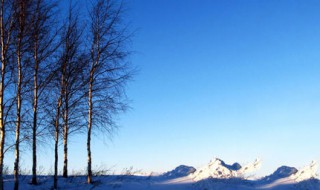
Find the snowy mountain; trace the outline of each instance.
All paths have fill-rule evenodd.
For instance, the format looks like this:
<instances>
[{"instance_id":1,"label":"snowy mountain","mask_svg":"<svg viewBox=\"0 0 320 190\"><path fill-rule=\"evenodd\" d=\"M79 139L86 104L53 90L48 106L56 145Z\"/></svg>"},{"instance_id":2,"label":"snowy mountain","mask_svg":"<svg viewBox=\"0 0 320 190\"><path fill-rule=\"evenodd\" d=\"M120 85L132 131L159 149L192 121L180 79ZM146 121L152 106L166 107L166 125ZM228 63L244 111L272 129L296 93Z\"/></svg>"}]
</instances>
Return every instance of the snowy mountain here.
<instances>
[{"instance_id":1,"label":"snowy mountain","mask_svg":"<svg viewBox=\"0 0 320 190\"><path fill-rule=\"evenodd\" d=\"M164 173L163 176L169 178L175 178L187 176L195 172L196 170L195 168L190 166L181 165L177 167L174 170Z\"/></svg>"},{"instance_id":2,"label":"snowy mountain","mask_svg":"<svg viewBox=\"0 0 320 190\"><path fill-rule=\"evenodd\" d=\"M259 159L252 163L244 166L242 166L238 163L237 162L231 165L226 164L225 162L218 158L215 158L210 161L208 165L206 165L199 169L190 176L194 181L197 181L209 178L232 178L236 177L243 176L248 173L256 170L260 167L261 163Z\"/></svg>"}]
</instances>

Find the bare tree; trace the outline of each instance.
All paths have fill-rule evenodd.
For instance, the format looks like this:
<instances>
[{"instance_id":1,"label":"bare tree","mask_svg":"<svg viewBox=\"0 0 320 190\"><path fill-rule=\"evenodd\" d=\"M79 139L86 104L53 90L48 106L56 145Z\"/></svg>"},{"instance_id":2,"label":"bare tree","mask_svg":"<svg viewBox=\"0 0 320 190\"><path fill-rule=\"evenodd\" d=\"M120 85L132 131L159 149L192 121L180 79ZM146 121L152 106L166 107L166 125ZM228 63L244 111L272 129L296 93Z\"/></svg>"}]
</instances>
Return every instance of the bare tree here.
<instances>
[{"instance_id":1,"label":"bare tree","mask_svg":"<svg viewBox=\"0 0 320 190\"><path fill-rule=\"evenodd\" d=\"M55 3L51 1L43 0L34 0L34 6L31 25L32 25L32 33L30 42L32 47L33 53L33 71L34 69L33 78L33 116L32 139L32 153L33 157L32 172L32 184L37 184L37 146L38 122L38 117L39 99L41 95L46 88L50 81L53 75L52 70L55 65L50 63L50 59L57 47L54 45L55 43L56 32L53 31L54 27L53 14Z\"/></svg>"},{"instance_id":2,"label":"bare tree","mask_svg":"<svg viewBox=\"0 0 320 190\"><path fill-rule=\"evenodd\" d=\"M64 161L63 173L63 177L67 177L67 165L68 157L67 159L68 143L68 135L70 134L69 127L69 121L74 119L74 117L69 117L76 115L75 112L71 112L83 101L81 100L85 97L83 92L85 81L82 73L85 66L86 62L83 61L83 57L80 52L80 40L81 34L78 28L78 19L77 15L74 15L72 2L71 1L66 22L63 24L62 29L60 35L60 53L58 63L58 68L55 74L54 81L61 81L56 83L55 87L59 87L60 91L59 95L53 95L57 101L55 122L55 153L54 176L54 189L57 189L58 185L58 180L57 176L58 170L58 157L59 159L58 151L59 135L60 127L62 124L63 128ZM76 131L72 122L71 125L73 129L72 131ZM60 126L60 119L62 122ZM79 122L76 124L79 126Z\"/></svg>"},{"instance_id":3,"label":"bare tree","mask_svg":"<svg viewBox=\"0 0 320 190\"><path fill-rule=\"evenodd\" d=\"M12 5L10 1L1 0L0 9L0 35L1 57L1 70L0 93L0 190L4 189L3 188L3 167L4 151L5 139L6 137L5 132L6 132L4 108L4 100L5 82L8 64L9 57L8 53L11 41L11 36L13 25L13 9Z\"/></svg>"},{"instance_id":4,"label":"bare tree","mask_svg":"<svg viewBox=\"0 0 320 190\"><path fill-rule=\"evenodd\" d=\"M122 15L123 7L121 3L120 4L113 0L96 0L93 4L90 14L90 59L89 81L88 88L88 119L87 142L88 165L87 168L87 182L92 183L92 172L91 139L92 129L101 130L104 132L111 133L115 127L114 116L120 112L125 111L127 107L124 89L125 84L132 74L127 63L125 60L129 52L125 49L130 35L127 35L127 30L122 21Z\"/></svg>"},{"instance_id":5,"label":"bare tree","mask_svg":"<svg viewBox=\"0 0 320 190\"><path fill-rule=\"evenodd\" d=\"M65 23L62 30L61 42L62 46L62 52L61 59L63 80L61 85L63 89L62 99L63 105L62 113L63 117L63 134L64 156L63 173L63 177L68 177L68 138L70 134L79 130L84 127L80 111L79 113L78 108L84 107L84 103L85 95L84 91L86 82L84 76L86 68L86 63L80 46L81 44L81 40L82 32L80 32L78 14L76 14L74 10L76 7L70 2L67 21Z\"/></svg>"},{"instance_id":6,"label":"bare tree","mask_svg":"<svg viewBox=\"0 0 320 190\"><path fill-rule=\"evenodd\" d=\"M57 189L58 177L58 148L62 125L63 129L64 160L63 177L68 177L68 139L70 134L80 131L87 123L88 183L92 183L92 175L91 138L93 131L97 130L106 134L111 134L116 127L115 116L127 109L125 90L126 83L132 75L131 69L126 59L129 54L127 47L130 35L128 35L126 26L122 22L123 5L115 0L97 0L93 2L91 7L88 31L79 29L79 16L73 12L73 7L71 2L66 22L63 25L60 35L60 41L55 37L58 33L55 29L54 13L55 0L1 0L0 9L1 80L0 85L0 190L3 190L3 160L5 151L6 126L15 126L15 144L7 148L15 147L14 177L15 181L14 189L19 189L19 168L20 152L21 134L21 126L31 125L32 135L32 184L37 184L37 141L41 133L47 129L54 129L55 148L54 179L54 188ZM88 46L84 46L82 35L83 31L88 32ZM23 98L30 99L32 110L23 104ZM83 118L83 114L88 114L88 124ZM88 109L85 113L83 111L88 102ZM9 92L6 98L4 91ZM24 114L27 119L23 122Z\"/></svg>"},{"instance_id":7,"label":"bare tree","mask_svg":"<svg viewBox=\"0 0 320 190\"><path fill-rule=\"evenodd\" d=\"M28 30L27 21L30 9L30 0L15 0L14 3L15 12L14 33L13 39L15 47L16 61L17 65L16 66L17 80L16 89L16 128L15 151L14 174L14 189L17 190L19 189L19 171L20 149L20 140L21 142L20 136L21 120L22 114L21 116L22 98L22 87L24 79L24 75L26 72L23 73L23 69L25 72L27 69L27 64L23 60L24 54L27 50L26 43L28 36L28 32L31 30Z\"/></svg>"},{"instance_id":8,"label":"bare tree","mask_svg":"<svg viewBox=\"0 0 320 190\"><path fill-rule=\"evenodd\" d=\"M55 142L54 179L53 189L58 189L58 161L59 157L58 152L58 148L60 132L60 127L63 126L63 130L64 158L64 164L63 173L64 177L67 177L67 155L68 135L73 132L78 130L83 122L81 117L79 117L78 111L76 111L85 97L84 94L85 85L84 76L84 72L86 64L84 57L80 50L81 34L78 27L78 16L74 14L74 7L71 1L67 18L63 25L60 34L60 45L58 51L59 52L56 71L54 71L53 84L48 92L52 100L47 103L52 105L51 107L56 110L55 113L55 118L52 114L52 110L48 105L47 115L52 115L55 128L54 136ZM54 102L56 102L56 108L53 108ZM72 123L76 120L81 122ZM72 130L69 130L70 126Z\"/></svg>"}]
</instances>

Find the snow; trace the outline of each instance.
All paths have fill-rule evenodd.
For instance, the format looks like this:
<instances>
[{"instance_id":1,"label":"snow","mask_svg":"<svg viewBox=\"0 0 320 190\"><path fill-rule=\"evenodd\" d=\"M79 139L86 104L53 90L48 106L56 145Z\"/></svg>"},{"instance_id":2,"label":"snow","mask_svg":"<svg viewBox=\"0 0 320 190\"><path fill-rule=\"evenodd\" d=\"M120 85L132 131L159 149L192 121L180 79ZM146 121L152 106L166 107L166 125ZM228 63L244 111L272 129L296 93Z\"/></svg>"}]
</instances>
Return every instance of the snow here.
<instances>
[{"instance_id":1,"label":"snow","mask_svg":"<svg viewBox=\"0 0 320 190\"><path fill-rule=\"evenodd\" d=\"M256 159L256 161L242 167L239 163L235 163L231 165L225 164L225 162L218 158L214 158L206 165L199 169L190 176L191 177L196 181L197 181L209 178L209 177L214 178L229 178L234 177L243 176L246 174L254 171L260 167L261 163L259 159Z\"/></svg>"},{"instance_id":2,"label":"snow","mask_svg":"<svg viewBox=\"0 0 320 190\"><path fill-rule=\"evenodd\" d=\"M189 166L181 165L172 170L160 175L137 175L133 174L125 175L117 175L95 176L93 184L86 184L86 176L71 176L67 179L59 177L58 183L59 189L74 190L87 190L91 189L100 190L110 190L114 189L121 190L320 190L320 182L316 174L318 167L318 163L314 162L300 169L287 166L281 166L273 173L263 178L252 180L247 177L247 174L257 170L261 165L261 160L257 160L249 164L242 166L236 162L233 164L227 164L222 160L218 158L214 158L206 165L198 169ZM53 181L53 176L39 176L40 185L34 186L30 185L31 176L20 176L20 189L33 190L52 189ZM13 176L9 175L4 178L5 189L13 189Z\"/></svg>"},{"instance_id":3,"label":"snow","mask_svg":"<svg viewBox=\"0 0 320 190\"><path fill-rule=\"evenodd\" d=\"M169 178L175 178L187 176L190 174L194 173L196 170L195 168L190 166L181 165L177 167L174 170L164 173L163 176Z\"/></svg>"},{"instance_id":4,"label":"snow","mask_svg":"<svg viewBox=\"0 0 320 190\"><path fill-rule=\"evenodd\" d=\"M298 171L294 174L290 176L290 178L295 180L295 181L299 182L310 179L311 178L315 178L317 177L316 173L318 169L319 166L318 163L317 163L313 161L310 165L306 166L302 169Z\"/></svg>"},{"instance_id":5,"label":"snow","mask_svg":"<svg viewBox=\"0 0 320 190\"><path fill-rule=\"evenodd\" d=\"M282 166L278 168L275 172L270 175L263 178L262 180L267 181L265 182L269 182L274 181L279 179L288 177L293 175L297 173L299 171L296 168L287 166Z\"/></svg>"}]
</instances>

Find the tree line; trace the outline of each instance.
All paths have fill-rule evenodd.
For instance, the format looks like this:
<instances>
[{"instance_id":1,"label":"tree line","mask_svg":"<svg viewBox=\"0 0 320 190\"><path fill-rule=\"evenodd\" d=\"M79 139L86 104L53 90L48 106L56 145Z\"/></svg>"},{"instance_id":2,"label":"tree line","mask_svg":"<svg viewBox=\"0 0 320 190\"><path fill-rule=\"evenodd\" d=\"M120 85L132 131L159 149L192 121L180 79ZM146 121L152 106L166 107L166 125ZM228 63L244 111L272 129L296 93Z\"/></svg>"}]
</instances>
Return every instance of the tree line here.
<instances>
[{"instance_id":1,"label":"tree line","mask_svg":"<svg viewBox=\"0 0 320 190\"><path fill-rule=\"evenodd\" d=\"M14 173L14 189L19 190L20 149L23 142L31 143L32 157L32 177L31 184L37 185L37 147L42 138L54 137L54 189L57 189L58 177L58 146L61 139L63 143L63 177L68 177L68 136L80 131L87 133L87 182L92 184L92 170L91 141L93 130L97 130L106 134L112 133L116 126L114 116L126 110L128 106L125 93L125 85L132 76L132 68L127 59L129 54L128 45L131 36L123 20L123 4L115 0L98 0L86 1L85 7L87 11L84 15L79 13L80 7L71 1L68 2L69 6L65 14L60 14L56 0L1 0L0 9L0 26L1 68L0 91L0 190L4 189L3 178L4 158L7 151L11 149L15 150Z\"/></svg>"}]
</instances>

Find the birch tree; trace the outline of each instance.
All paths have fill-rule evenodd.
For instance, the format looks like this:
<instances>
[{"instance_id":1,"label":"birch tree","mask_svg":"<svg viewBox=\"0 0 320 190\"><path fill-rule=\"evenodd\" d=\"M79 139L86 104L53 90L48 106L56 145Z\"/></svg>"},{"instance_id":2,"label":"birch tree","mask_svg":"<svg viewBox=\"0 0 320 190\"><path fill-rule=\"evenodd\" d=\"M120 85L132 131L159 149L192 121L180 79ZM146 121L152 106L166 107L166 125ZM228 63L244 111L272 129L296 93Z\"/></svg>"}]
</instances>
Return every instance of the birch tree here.
<instances>
[{"instance_id":1,"label":"birch tree","mask_svg":"<svg viewBox=\"0 0 320 190\"><path fill-rule=\"evenodd\" d=\"M4 150L6 134L5 115L4 104L5 88L7 69L9 62L9 54L8 56L9 49L11 42L11 37L13 26L13 22L14 22L13 18L14 10L13 12L12 2L8 0L7 1L3 0L1 0L0 9L0 37L1 59L1 68L0 91L0 190L4 189L3 188L3 170Z\"/></svg>"},{"instance_id":2,"label":"birch tree","mask_svg":"<svg viewBox=\"0 0 320 190\"><path fill-rule=\"evenodd\" d=\"M123 24L122 20L123 6L116 1L110 0L96 0L93 4L90 14L90 42L91 46L90 53L88 94L88 118L87 141L87 155L88 159L87 174L87 183L92 183L92 167L91 144L92 130L98 130L108 134L112 132L115 128L114 116L121 112L126 110L127 106L126 98L124 90L125 84L132 74L129 66L126 61L126 57L128 56L127 45L130 36L125 25Z\"/></svg>"},{"instance_id":3,"label":"birch tree","mask_svg":"<svg viewBox=\"0 0 320 190\"><path fill-rule=\"evenodd\" d=\"M84 107L85 92L84 91L86 82L85 75L86 66L85 57L83 54L83 50L81 50L82 38L82 32L80 32L78 14L73 10L77 8L70 3L67 20L64 25L62 31L62 40L61 44L62 48L62 54L61 59L63 80L62 83L63 92L62 97L63 136L63 153L64 151L63 177L68 177L68 140L70 134L78 131L83 128L84 124L80 109L83 109Z\"/></svg>"},{"instance_id":4,"label":"birch tree","mask_svg":"<svg viewBox=\"0 0 320 190\"><path fill-rule=\"evenodd\" d=\"M27 53L28 49L27 45L27 41L29 36L30 29L27 24L29 16L30 10L31 0L14 0L14 6L15 12L13 38L13 48L15 49L16 75L16 119L15 142L15 151L14 174L14 189L17 190L19 189L19 171L20 149L20 141L22 140L20 137L20 133L22 121L22 99L23 93L27 90L22 88L26 83L25 75L31 74L27 72L28 68L27 59L25 54ZM27 78L31 77L26 77Z\"/></svg>"},{"instance_id":5,"label":"birch tree","mask_svg":"<svg viewBox=\"0 0 320 190\"><path fill-rule=\"evenodd\" d=\"M32 26L31 30L32 32L30 41L33 53L33 98L32 102L33 106L33 113L32 136L32 184L37 184L37 141L38 129L39 105L39 101L43 92L46 88L54 74L52 71L55 66L50 58L53 54L57 48L55 40L56 40L56 32L54 31L55 27L55 23L53 19L54 13L53 15L55 4L53 1L41 0L34 0L33 5L34 5L31 26Z\"/></svg>"}]
</instances>

